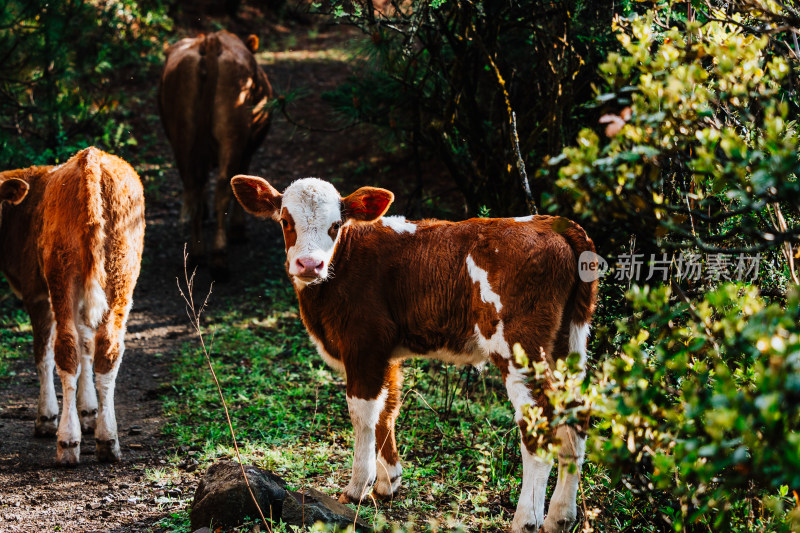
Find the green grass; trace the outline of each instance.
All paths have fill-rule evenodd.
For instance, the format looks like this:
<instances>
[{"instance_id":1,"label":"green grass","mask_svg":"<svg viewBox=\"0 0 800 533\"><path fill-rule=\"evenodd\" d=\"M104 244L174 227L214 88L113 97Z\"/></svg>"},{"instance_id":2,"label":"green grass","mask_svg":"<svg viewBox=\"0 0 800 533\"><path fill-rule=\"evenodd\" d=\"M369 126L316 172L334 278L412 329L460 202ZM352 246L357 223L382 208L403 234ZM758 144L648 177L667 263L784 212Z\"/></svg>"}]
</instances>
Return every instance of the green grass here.
<instances>
[{"instance_id":1,"label":"green grass","mask_svg":"<svg viewBox=\"0 0 800 533\"><path fill-rule=\"evenodd\" d=\"M17 359L30 358L33 365L33 346L32 329L29 318L9 289L3 287L0 291L0 377L13 375L12 361ZM0 277L0 283L5 284L5 280Z\"/></svg>"}]
</instances>

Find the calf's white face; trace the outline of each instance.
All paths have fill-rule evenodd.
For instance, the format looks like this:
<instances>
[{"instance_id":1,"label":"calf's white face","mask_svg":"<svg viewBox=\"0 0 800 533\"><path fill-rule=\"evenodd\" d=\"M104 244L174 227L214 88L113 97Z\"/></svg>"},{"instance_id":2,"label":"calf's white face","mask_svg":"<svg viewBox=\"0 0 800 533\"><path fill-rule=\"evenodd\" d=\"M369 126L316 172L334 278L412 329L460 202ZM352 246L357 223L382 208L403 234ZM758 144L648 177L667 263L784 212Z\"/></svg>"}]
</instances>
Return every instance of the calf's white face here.
<instances>
[{"instance_id":1,"label":"calf's white face","mask_svg":"<svg viewBox=\"0 0 800 533\"><path fill-rule=\"evenodd\" d=\"M286 190L283 195L279 218L284 230L289 274L302 282L310 282L327 277L331 260L343 221L340 195L330 183L314 178L307 178L293 182Z\"/></svg>"},{"instance_id":2,"label":"calf's white face","mask_svg":"<svg viewBox=\"0 0 800 533\"><path fill-rule=\"evenodd\" d=\"M287 271L300 289L307 284L326 280L330 272L330 265L343 225L350 221L373 222L384 214L393 200L393 194L387 190L369 187L362 188L343 199L330 183L316 178L307 178L295 181L281 194L262 178L251 176L238 175L233 178L231 183L235 196L246 211L262 218L272 218L281 223L284 235L287 257Z\"/></svg>"}]
</instances>

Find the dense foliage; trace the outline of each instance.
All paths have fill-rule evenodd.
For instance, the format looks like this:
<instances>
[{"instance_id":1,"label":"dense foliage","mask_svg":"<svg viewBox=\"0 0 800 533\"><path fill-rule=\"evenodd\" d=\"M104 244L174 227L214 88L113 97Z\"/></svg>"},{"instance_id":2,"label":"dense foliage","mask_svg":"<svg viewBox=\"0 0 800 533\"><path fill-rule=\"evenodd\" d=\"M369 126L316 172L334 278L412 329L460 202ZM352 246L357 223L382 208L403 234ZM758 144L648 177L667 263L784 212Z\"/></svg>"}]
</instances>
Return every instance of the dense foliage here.
<instances>
[{"instance_id":1,"label":"dense foliage","mask_svg":"<svg viewBox=\"0 0 800 533\"><path fill-rule=\"evenodd\" d=\"M785 291L787 279L797 284L797 270L800 198L796 93L797 45L785 31L798 21L793 11L770 2L733 2L715 11L677 9L672 3L617 22L621 52L612 52L599 68L603 80L595 104L605 112L599 123L580 131L575 145L545 163L538 179L555 179L558 192L544 204L550 211L564 213L566 206L589 227L603 227L599 241L609 253L634 240L651 258L641 254L641 272L618 260L604 290L622 283L632 287L628 307L601 305L600 334L616 334L607 354L583 385L585 404L580 411L564 408L561 415L573 419L588 408L596 420L590 430L591 456L634 491L646 495L655 520L676 531L700 526L723 531L790 531L800 527L798 500L800 441L800 358L797 287ZM761 269L743 278L736 270L743 253L762 260ZM639 287L658 258L668 284ZM705 276L687 276L687 257L693 257ZM758 287L768 288L777 301L771 304L758 295ZM619 317L616 328L607 323L610 317Z\"/></svg>"},{"instance_id":2,"label":"dense foliage","mask_svg":"<svg viewBox=\"0 0 800 533\"><path fill-rule=\"evenodd\" d=\"M571 136L573 114L576 104L589 97L587 81L595 75L586 65L596 64L610 34L612 2L575 0L541 2L537 0L491 1L438 1L386 2L381 10L374 10L372 1L346 0L332 2L328 10L342 22L356 25L370 36L365 52L369 59L351 80L329 96L330 102L352 117L384 126L416 151L431 149L444 164L465 198L469 213L476 216L483 205L494 215L520 214L526 211L526 166L560 150L564 139ZM542 192L538 182L533 184L532 201Z\"/></svg>"},{"instance_id":3,"label":"dense foliage","mask_svg":"<svg viewBox=\"0 0 800 533\"><path fill-rule=\"evenodd\" d=\"M122 80L134 83L145 81L141 76L159 62L162 43L158 37L170 24L158 2L138 2L134 0L40 0L26 1L8 0L3 2L0 13L0 157L3 169L64 161L69 155L90 143L118 153L124 146L136 143L125 123L126 92L120 89Z\"/></svg>"}]
</instances>

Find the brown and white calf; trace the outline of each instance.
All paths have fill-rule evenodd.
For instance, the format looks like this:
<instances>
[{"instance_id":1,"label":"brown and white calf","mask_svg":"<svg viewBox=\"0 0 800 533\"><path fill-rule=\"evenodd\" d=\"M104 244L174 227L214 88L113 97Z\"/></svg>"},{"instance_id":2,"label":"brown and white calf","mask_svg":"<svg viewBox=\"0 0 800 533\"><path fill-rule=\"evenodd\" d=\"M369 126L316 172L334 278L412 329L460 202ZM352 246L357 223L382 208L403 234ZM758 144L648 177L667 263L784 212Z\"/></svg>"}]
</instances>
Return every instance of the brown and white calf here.
<instances>
[{"instance_id":1,"label":"brown and white calf","mask_svg":"<svg viewBox=\"0 0 800 533\"><path fill-rule=\"evenodd\" d=\"M500 369L522 433L523 480L521 494L512 527L513 532L566 531L576 519L576 497L586 438L574 427L562 426L555 431L559 446L559 476L546 520L544 512L545 489L552 464L538 457L523 414L524 406L534 404L549 408L541 384L529 383L527 372L512 358L512 347L518 342L527 353L558 359L577 351L585 361L589 323L594 307L597 284L580 281L577 261L582 252L593 251L593 244L580 227L564 219L543 216L514 219L475 219L456 223L433 220L410 222L401 217L383 217L394 197L390 191L366 187L343 199L330 183L312 178L295 181L281 194L259 177L237 176L232 179L233 191L245 210L259 217L272 218L282 223L287 257L287 270L298 296L302 319L324 360L346 374L347 403L354 428L355 446L352 477L342 496L343 501L360 501L374 483L374 492L383 497L397 493L402 479L394 432L400 404L403 359L416 356L431 357L462 364L476 364L490 360Z\"/></svg>"},{"instance_id":2,"label":"brown and white calf","mask_svg":"<svg viewBox=\"0 0 800 533\"><path fill-rule=\"evenodd\" d=\"M138 175L125 161L94 148L86 148L60 166L39 166L0 173L0 269L30 315L33 332L33 347L40 383L40 393L35 428L36 436L57 436L57 463L74 464L79 462L81 433L94 430L97 459L104 461L119 461L120 451L114 407L115 382L123 352L126 323L140 266L145 223L143 190ZM63 391L62 415L57 427L58 407L53 379L54 365L61 380Z\"/></svg>"}]
</instances>

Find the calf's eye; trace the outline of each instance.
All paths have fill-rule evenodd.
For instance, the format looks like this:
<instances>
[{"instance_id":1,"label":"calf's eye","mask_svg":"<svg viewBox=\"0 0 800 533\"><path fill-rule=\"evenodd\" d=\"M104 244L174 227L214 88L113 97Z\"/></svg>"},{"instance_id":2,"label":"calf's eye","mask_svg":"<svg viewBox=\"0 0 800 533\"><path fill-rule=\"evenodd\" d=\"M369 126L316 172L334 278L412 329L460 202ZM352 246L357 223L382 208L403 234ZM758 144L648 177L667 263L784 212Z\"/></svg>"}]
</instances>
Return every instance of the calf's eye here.
<instances>
[{"instance_id":1,"label":"calf's eye","mask_svg":"<svg viewBox=\"0 0 800 533\"><path fill-rule=\"evenodd\" d=\"M341 222L338 221L333 223L329 229L328 233L331 239L336 240L337 235L339 230L341 226Z\"/></svg>"},{"instance_id":2,"label":"calf's eye","mask_svg":"<svg viewBox=\"0 0 800 533\"><path fill-rule=\"evenodd\" d=\"M289 224L288 220L286 219L281 219L281 223L283 228L287 228Z\"/></svg>"}]
</instances>

